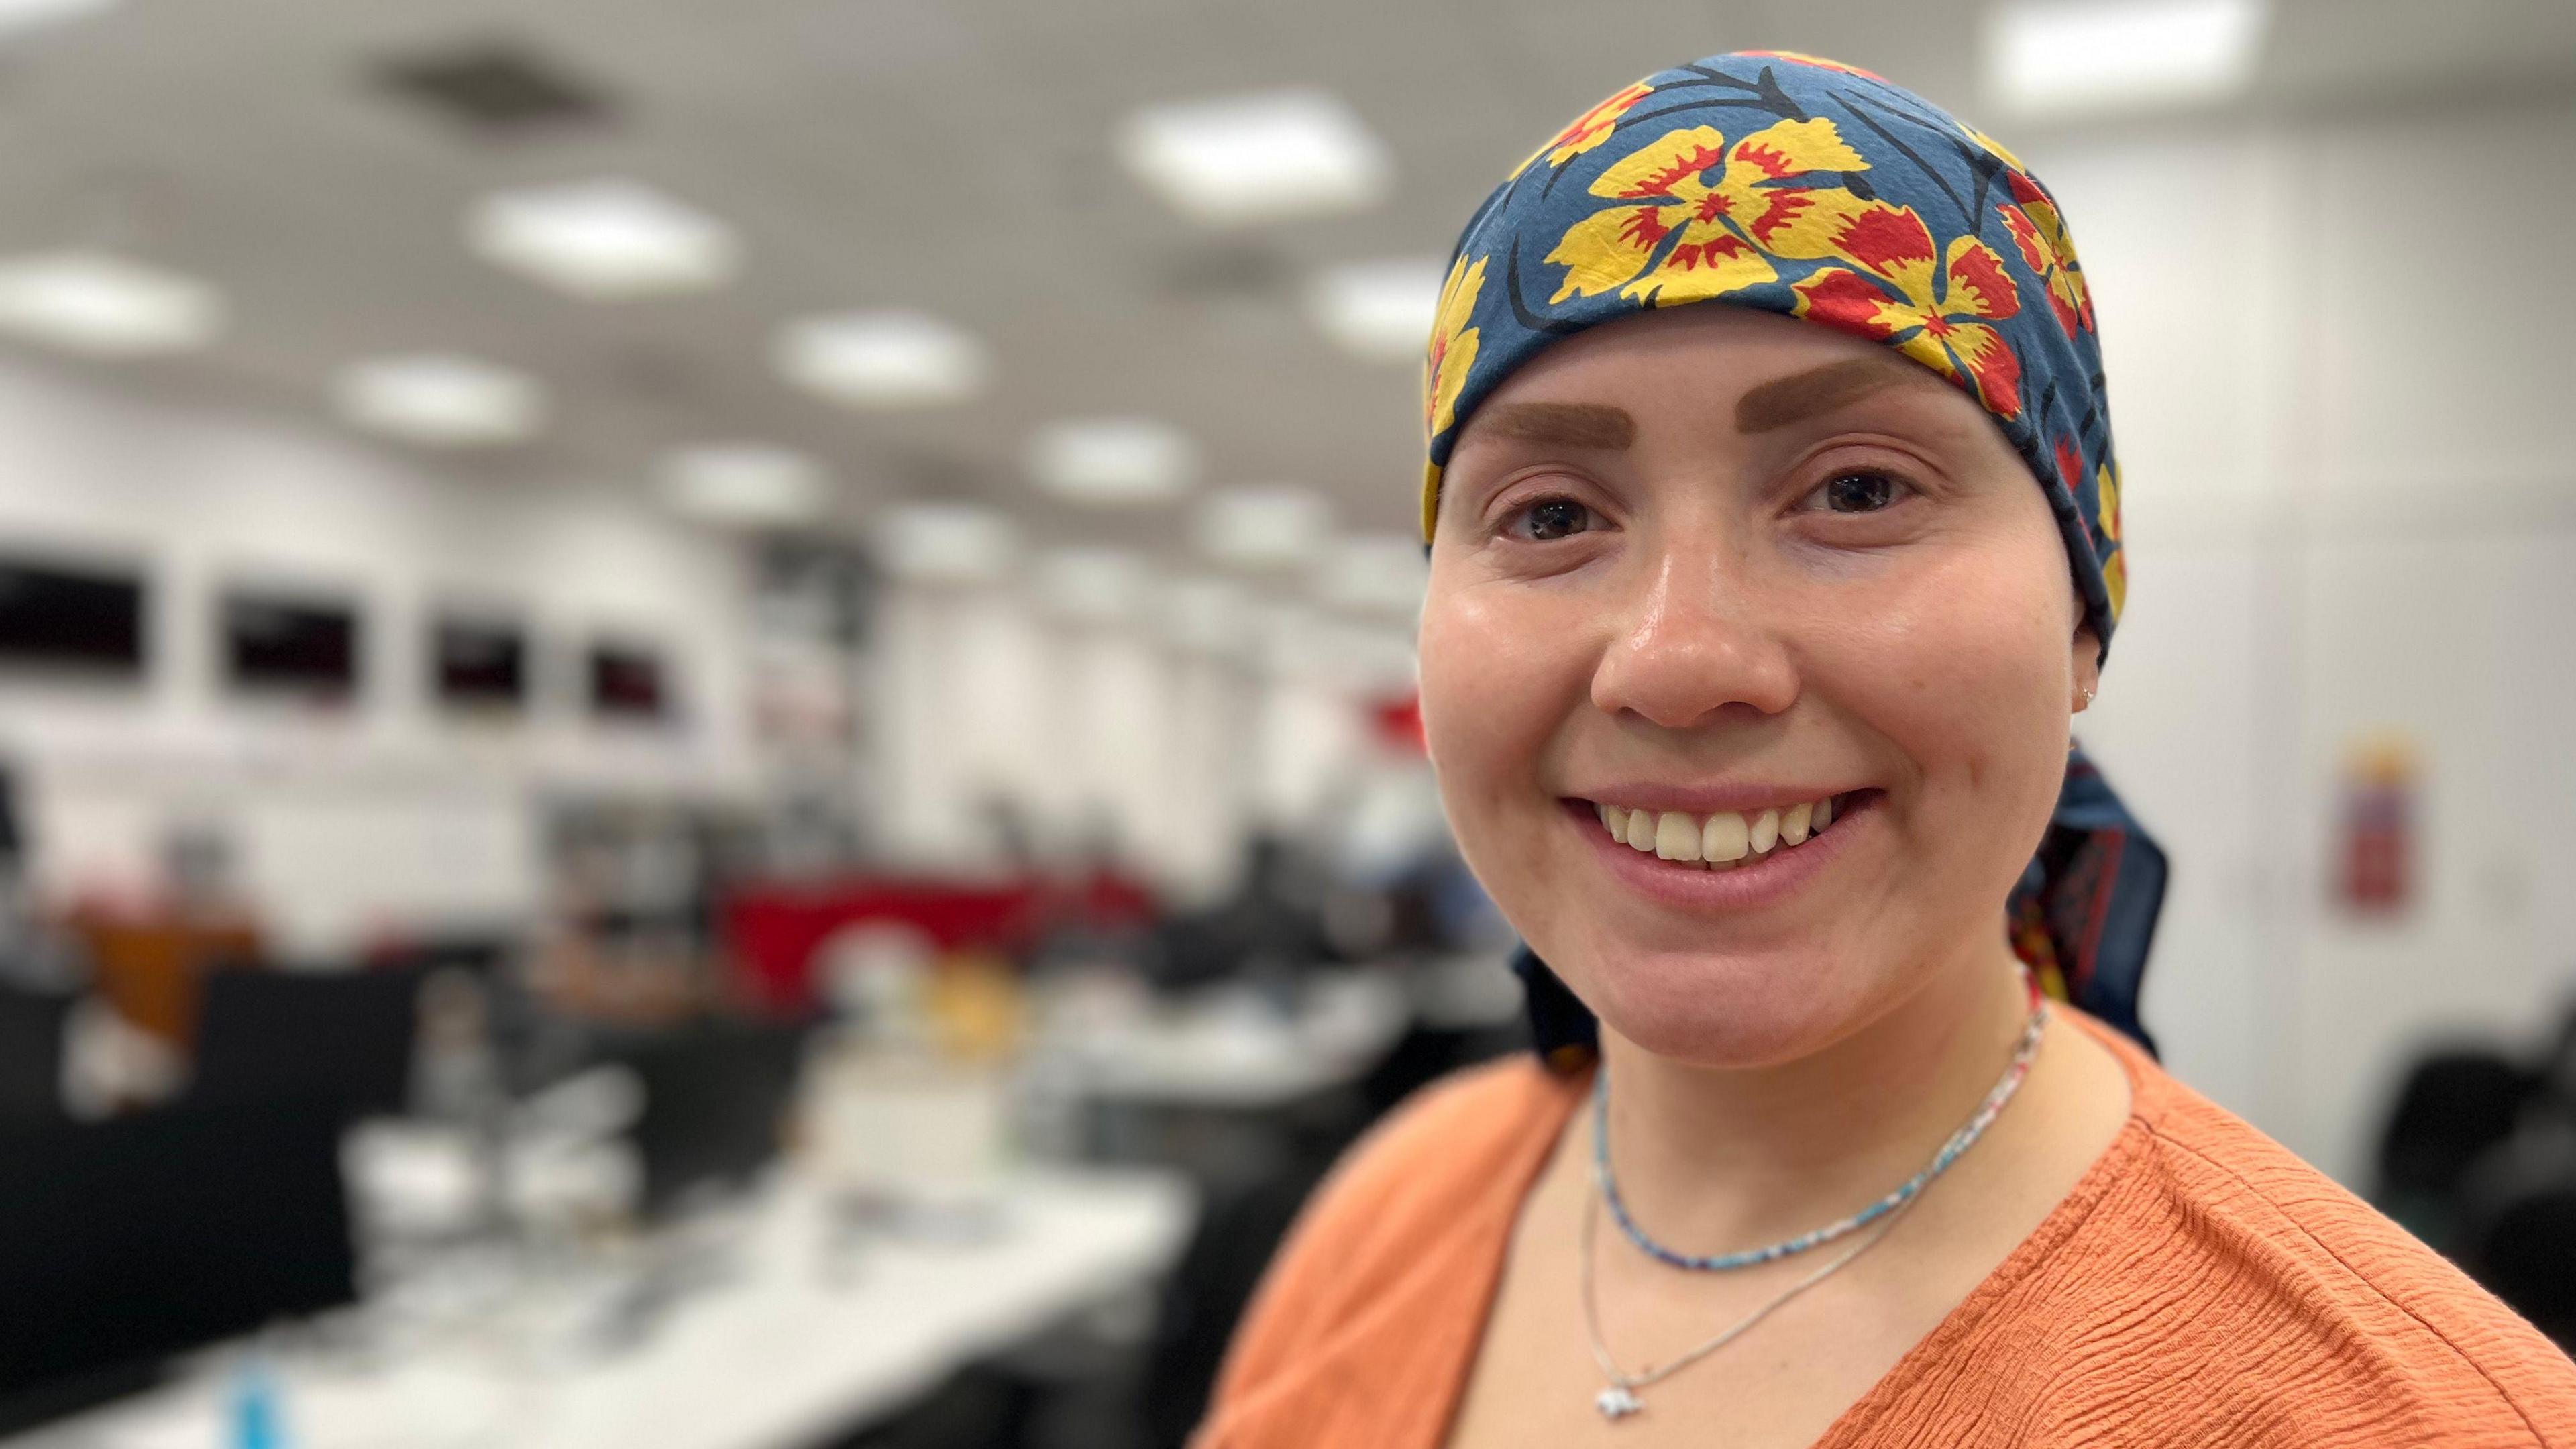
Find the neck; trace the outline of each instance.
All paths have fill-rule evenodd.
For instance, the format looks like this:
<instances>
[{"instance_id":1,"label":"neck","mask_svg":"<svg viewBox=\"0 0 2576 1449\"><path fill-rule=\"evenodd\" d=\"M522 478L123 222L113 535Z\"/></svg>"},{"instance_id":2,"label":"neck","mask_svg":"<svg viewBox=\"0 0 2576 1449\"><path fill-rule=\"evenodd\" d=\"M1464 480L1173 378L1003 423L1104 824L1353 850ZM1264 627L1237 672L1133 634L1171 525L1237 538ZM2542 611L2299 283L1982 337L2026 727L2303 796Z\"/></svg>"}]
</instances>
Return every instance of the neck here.
<instances>
[{"instance_id":1,"label":"neck","mask_svg":"<svg viewBox=\"0 0 2576 1449\"><path fill-rule=\"evenodd\" d=\"M2026 987L2010 955L1999 944L1941 964L1918 989L1878 1019L1821 1051L1775 1066L1739 1069L1701 1067L1656 1056L1604 1029L1604 1071L1609 1074L1611 1158L1623 1199L1646 1231L1679 1251L1706 1253L1751 1247L1812 1229L1868 1204L1918 1171L1976 1107L2004 1070L2029 1011Z\"/></svg>"}]
</instances>

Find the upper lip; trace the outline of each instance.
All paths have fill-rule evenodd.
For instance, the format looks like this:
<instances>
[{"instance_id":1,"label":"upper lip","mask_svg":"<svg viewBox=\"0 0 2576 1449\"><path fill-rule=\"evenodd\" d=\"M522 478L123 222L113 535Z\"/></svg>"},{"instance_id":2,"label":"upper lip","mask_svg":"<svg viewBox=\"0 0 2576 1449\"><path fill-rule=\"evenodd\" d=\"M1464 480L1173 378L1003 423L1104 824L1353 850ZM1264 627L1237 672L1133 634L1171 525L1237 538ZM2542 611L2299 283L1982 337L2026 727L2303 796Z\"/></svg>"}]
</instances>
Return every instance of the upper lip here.
<instances>
[{"instance_id":1,"label":"upper lip","mask_svg":"<svg viewBox=\"0 0 2576 1449\"><path fill-rule=\"evenodd\" d=\"M1568 798L1624 808L1701 815L1729 812L1751 814L1767 809L1782 809L1848 793L1860 786L1804 786L1754 782L1691 786L1641 783L1607 784L1574 792Z\"/></svg>"}]
</instances>

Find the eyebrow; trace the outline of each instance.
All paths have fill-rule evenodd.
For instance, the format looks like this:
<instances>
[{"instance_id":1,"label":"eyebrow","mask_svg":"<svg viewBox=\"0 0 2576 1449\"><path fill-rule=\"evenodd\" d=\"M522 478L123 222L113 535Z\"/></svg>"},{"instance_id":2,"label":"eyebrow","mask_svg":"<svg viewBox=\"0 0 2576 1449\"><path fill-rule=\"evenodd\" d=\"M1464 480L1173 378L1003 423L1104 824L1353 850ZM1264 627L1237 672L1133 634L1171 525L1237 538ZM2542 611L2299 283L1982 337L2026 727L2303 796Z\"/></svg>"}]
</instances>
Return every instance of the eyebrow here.
<instances>
[{"instance_id":1,"label":"eyebrow","mask_svg":"<svg viewBox=\"0 0 2576 1449\"><path fill-rule=\"evenodd\" d=\"M1537 443L1623 451L1633 444L1637 425L1627 410L1613 405L1580 403L1529 402L1504 404L1488 410L1485 426L1503 435Z\"/></svg>"},{"instance_id":2,"label":"eyebrow","mask_svg":"<svg viewBox=\"0 0 2576 1449\"><path fill-rule=\"evenodd\" d=\"M1884 388L1919 381L1939 384L1940 379L1924 367L1891 353L1834 362L1760 385L1743 394L1736 407L1737 432L1750 434L1778 429L1837 409Z\"/></svg>"}]
</instances>

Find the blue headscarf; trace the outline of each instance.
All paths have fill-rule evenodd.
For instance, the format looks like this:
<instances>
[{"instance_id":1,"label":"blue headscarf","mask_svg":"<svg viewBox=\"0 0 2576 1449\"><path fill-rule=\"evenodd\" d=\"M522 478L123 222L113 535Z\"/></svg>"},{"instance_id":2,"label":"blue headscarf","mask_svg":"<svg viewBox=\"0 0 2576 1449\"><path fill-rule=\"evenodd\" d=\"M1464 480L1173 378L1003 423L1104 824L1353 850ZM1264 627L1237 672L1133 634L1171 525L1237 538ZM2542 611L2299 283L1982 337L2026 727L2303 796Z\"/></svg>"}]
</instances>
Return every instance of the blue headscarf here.
<instances>
[{"instance_id":1,"label":"blue headscarf","mask_svg":"<svg viewBox=\"0 0 2576 1449\"><path fill-rule=\"evenodd\" d=\"M1715 55L1635 82L1593 107L1532 154L1481 206L1459 240L1427 355L1424 396L1428 457L1421 501L1425 540L1434 532L1442 471L1466 419L1508 377L1557 339L1652 308L1710 301L1780 313L1887 345L1960 386L1994 418L2051 503L2087 620L2107 650L2126 597L2117 474L2091 294L2053 196L2008 150L1915 95L1863 70L1781 51ZM2075 753L2048 837L2010 901L2010 936L2044 986L2145 1042L2136 997L2166 877L2164 858L2084 756ZM1596 1039L1594 1020L1533 954L1521 953L1541 1049L1560 1061Z\"/></svg>"}]
</instances>

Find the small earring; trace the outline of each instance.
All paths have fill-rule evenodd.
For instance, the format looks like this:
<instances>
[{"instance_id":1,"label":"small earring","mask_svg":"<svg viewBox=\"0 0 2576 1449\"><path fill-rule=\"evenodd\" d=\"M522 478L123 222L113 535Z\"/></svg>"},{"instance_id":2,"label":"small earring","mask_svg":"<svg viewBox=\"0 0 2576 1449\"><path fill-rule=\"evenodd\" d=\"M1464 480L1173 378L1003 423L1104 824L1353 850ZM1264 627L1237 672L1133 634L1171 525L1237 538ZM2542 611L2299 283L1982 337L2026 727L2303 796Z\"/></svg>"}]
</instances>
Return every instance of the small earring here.
<instances>
[{"instance_id":1,"label":"small earring","mask_svg":"<svg viewBox=\"0 0 2576 1449\"><path fill-rule=\"evenodd\" d=\"M2095 687L2087 686L2081 689L2081 703L2078 707L2079 711L2088 708L2095 698L2097 691Z\"/></svg>"}]
</instances>

